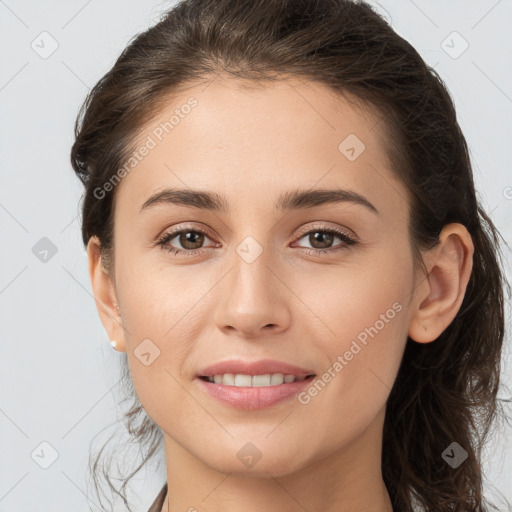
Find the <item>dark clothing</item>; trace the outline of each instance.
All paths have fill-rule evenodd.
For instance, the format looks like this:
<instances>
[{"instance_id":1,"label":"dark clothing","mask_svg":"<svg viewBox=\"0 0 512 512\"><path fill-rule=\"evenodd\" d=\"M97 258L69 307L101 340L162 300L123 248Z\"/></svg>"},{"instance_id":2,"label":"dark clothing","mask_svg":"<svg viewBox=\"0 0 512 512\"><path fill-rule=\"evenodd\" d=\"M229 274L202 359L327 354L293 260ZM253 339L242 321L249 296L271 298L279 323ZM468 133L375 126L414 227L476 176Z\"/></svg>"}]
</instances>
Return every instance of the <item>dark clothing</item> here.
<instances>
[{"instance_id":1,"label":"dark clothing","mask_svg":"<svg viewBox=\"0 0 512 512\"><path fill-rule=\"evenodd\" d=\"M149 509L148 512L161 512L162 507L166 497L167 491L167 481Z\"/></svg>"}]
</instances>

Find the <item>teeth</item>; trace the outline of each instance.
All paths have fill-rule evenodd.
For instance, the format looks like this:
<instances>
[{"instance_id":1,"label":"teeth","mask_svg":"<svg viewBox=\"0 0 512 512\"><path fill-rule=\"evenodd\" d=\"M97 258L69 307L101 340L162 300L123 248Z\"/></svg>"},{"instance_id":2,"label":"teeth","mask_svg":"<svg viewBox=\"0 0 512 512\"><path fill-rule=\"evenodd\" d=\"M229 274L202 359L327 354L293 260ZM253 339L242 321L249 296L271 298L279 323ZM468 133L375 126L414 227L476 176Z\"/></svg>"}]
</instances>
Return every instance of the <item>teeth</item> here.
<instances>
[{"instance_id":1,"label":"teeth","mask_svg":"<svg viewBox=\"0 0 512 512\"><path fill-rule=\"evenodd\" d=\"M280 373L260 375L233 374L227 373L229 374L219 374L212 377L208 377L209 382L224 385L240 387L260 387L280 385L284 383L290 383L296 381L302 381L306 377L296 377L290 374L284 375Z\"/></svg>"}]
</instances>

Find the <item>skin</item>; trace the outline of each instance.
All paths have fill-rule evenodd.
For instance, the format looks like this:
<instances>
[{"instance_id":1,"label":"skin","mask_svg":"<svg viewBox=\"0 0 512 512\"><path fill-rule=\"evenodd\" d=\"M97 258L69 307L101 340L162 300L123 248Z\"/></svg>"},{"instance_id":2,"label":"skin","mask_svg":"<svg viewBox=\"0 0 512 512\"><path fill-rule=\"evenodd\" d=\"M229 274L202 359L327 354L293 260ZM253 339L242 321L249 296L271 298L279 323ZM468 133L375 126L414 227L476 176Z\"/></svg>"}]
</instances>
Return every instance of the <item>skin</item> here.
<instances>
[{"instance_id":1,"label":"skin","mask_svg":"<svg viewBox=\"0 0 512 512\"><path fill-rule=\"evenodd\" d=\"M260 87L249 87L231 78L220 78L176 93L140 133L142 140L191 96L199 103L122 181L116 188L114 266L110 273L103 268L97 237L88 244L89 269L99 314L110 339L116 341L118 350L126 352L138 399L164 434L168 494L163 511L272 511L388 512L393 510L381 474L382 434L386 401L397 373L408 336L418 343L433 342L451 322L461 305L472 268L473 244L465 227L451 223L442 230L439 245L423 255L429 273L415 272L407 231L409 211L406 189L392 172L381 140L377 116L319 84L291 78ZM244 411L221 404L202 391L195 376L206 365L235 357L252 361L270 357L314 370L321 376L366 328L374 325L396 302L402 307L307 405L292 398L264 410ZM310 208L278 212L272 207L280 194L295 189L339 188L356 191L378 208L378 215L361 205L349 203L323 204ZM141 205L153 194L168 186L214 192L225 197L231 208L226 214L173 204L158 204L140 213ZM185 246L177 236L166 245L181 249L202 248L201 255L176 255L153 243L161 233L186 222L185 229L209 229L213 235ZM351 234L359 243L348 248L336 234L330 244L297 231L303 227L319 230L337 227ZM352 162L337 149L348 134L356 134L367 148ZM246 236L254 237L264 252L249 264L235 250ZM133 352L145 338L160 349L160 355L146 367ZM242 464L236 454L250 441L262 456L251 468ZM304 248L341 248L323 256L304 253Z\"/></svg>"}]
</instances>

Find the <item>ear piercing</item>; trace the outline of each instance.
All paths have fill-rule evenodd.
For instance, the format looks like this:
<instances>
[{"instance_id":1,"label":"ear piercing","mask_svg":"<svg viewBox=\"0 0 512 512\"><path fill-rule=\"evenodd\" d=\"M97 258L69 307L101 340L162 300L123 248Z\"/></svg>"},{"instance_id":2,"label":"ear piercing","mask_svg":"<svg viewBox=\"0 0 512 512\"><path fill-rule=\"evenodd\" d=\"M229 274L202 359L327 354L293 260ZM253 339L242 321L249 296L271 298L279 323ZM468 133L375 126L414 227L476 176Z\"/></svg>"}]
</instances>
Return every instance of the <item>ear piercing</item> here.
<instances>
[{"instance_id":1,"label":"ear piercing","mask_svg":"<svg viewBox=\"0 0 512 512\"><path fill-rule=\"evenodd\" d=\"M111 340L110 343L113 348L117 350L116 348L117 342L115 340ZM118 304L115 302L113 302L113 306L115 307L118 312L119 313L120 313L120 309Z\"/></svg>"}]
</instances>

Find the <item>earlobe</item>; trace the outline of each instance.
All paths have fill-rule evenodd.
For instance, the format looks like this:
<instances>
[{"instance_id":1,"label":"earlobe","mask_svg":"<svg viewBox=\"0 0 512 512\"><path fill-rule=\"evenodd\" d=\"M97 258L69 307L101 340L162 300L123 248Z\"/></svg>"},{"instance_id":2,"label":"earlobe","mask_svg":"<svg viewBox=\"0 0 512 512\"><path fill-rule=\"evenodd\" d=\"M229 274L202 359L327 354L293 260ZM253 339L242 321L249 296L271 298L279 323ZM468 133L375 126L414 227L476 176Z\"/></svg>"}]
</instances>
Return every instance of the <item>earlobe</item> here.
<instances>
[{"instance_id":1,"label":"earlobe","mask_svg":"<svg viewBox=\"0 0 512 512\"><path fill-rule=\"evenodd\" d=\"M115 344L114 348L119 351L126 351L125 334L119 307L117 303L116 292L113 280L111 276L103 266L99 240L95 235L89 239L87 247L89 271L93 293L99 315L108 336L109 340L115 340Z\"/></svg>"},{"instance_id":2,"label":"earlobe","mask_svg":"<svg viewBox=\"0 0 512 512\"><path fill-rule=\"evenodd\" d=\"M428 343L434 341L451 323L460 309L470 277L473 264L474 246L469 233L463 225L458 223L451 223L444 227L439 237L439 244L428 252L425 257L428 274L424 276L414 292L415 298L412 303L414 308L411 318L409 329L409 337L420 343Z\"/></svg>"}]
</instances>

